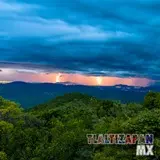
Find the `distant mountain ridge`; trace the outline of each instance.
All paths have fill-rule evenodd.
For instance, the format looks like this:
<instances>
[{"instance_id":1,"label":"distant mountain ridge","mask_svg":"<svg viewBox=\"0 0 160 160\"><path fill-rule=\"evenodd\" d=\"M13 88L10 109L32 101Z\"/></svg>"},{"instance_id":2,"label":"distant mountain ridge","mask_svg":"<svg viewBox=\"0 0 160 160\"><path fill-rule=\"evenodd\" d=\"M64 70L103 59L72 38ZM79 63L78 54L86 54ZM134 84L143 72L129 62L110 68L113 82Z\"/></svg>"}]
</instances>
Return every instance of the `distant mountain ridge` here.
<instances>
[{"instance_id":1,"label":"distant mountain ridge","mask_svg":"<svg viewBox=\"0 0 160 160\"><path fill-rule=\"evenodd\" d=\"M66 93L70 93L75 92L84 93L102 99L120 100L124 103L133 102L142 102L145 95L145 94L151 90L154 91L160 91L160 86L153 86L145 87L129 86L125 85L105 86L87 86L68 82L62 83L34 83L20 82L16 81L18 82L4 83L6 84L0 84L0 96L2 96L7 99L9 99L15 101L19 103L25 108L32 107L38 104L43 103L51 99L64 94Z\"/></svg>"}]
</instances>

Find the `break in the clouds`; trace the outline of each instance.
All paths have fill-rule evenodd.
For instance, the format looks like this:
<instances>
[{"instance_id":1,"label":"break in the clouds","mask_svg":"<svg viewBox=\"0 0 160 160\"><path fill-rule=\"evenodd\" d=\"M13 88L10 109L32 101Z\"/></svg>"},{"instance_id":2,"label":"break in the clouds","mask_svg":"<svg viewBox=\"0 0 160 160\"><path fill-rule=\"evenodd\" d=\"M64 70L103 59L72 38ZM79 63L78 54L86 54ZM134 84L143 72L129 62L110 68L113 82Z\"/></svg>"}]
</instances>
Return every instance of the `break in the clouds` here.
<instances>
[{"instance_id":1,"label":"break in the clouds","mask_svg":"<svg viewBox=\"0 0 160 160\"><path fill-rule=\"evenodd\" d=\"M84 0L35 0L30 2L26 0L0 0L0 68L5 68L18 70L18 75L16 74L12 75L12 80L23 80L25 74L29 81L34 73L38 80L38 75L43 73L46 75L59 73L85 76L92 77L113 77L120 78L119 83L122 83L120 79L137 79L134 84L141 84L140 79L144 82L148 84L148 81L156 80L160 80L160 0L92 0L88 1ZM2 72L0 75L0 79L4 79L4 77L8 80L11 74L7 72L9 76ZM69 78L72 82L73 76Z\"/></svg>"}]
</instances>

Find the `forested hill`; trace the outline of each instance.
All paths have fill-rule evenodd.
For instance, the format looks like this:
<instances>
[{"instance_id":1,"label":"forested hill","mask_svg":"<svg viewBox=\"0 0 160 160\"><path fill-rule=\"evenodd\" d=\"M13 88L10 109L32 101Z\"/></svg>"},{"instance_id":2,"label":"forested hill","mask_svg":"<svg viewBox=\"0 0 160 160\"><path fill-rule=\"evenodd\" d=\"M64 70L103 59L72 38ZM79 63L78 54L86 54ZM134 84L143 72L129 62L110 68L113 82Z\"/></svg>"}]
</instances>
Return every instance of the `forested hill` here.
<instances>
[{"instance_id":1,"label":"forested hill","mask_svg":"<svg viewBox=\"0 0 160 160\"><path fill-rule=\"evenodd\" d=\"M117 101L101 100L87 95L76 93L67 94L56 98L46 103L37 106L32 109L26 111L19 107L16 103L0 98L0 160L130 160L136 160L159 159L160 157L160 93L149 92L145 98L143 104L130 103L128 104L123 104ZM88 145L86 135L90 133L101 134L110 133L132 133L143 134L150 133L154 134L155 139L154 146L155 156L147 158L143 157L135 157L136 151L135 145Z\"/></svg>"}]
</instances>

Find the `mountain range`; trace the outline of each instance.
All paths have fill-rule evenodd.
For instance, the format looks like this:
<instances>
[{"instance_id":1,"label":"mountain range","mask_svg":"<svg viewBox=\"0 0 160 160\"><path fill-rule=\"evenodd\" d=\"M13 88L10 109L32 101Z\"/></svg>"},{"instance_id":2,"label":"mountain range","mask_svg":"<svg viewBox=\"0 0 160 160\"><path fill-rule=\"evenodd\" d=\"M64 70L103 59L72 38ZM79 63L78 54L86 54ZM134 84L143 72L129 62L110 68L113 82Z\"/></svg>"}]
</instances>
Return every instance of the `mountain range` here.
<instances>
[{"instance_id":1,"label":"mountain range","mask_svg":"<svg viewBox=\"0 0 160 160\"><path fill-rule=\"evenodd\" d=\"M143 100L147 92L152 91L160 91L160 86L155 85L146 87L138 87L122 85L108 86L88 86L76 84L73 84L69 82L61 83L36 83L16 82L12 82L10 83L1 83L0 86L0 96L18 103L24 108L29 108L41 103L47 102L49 100L58 96L65 95L63 94L68 93L77 92L87 94L101 99L118 100L122 102L123 103L136 102L141 103Z\"/></svg>"}]
</instances>

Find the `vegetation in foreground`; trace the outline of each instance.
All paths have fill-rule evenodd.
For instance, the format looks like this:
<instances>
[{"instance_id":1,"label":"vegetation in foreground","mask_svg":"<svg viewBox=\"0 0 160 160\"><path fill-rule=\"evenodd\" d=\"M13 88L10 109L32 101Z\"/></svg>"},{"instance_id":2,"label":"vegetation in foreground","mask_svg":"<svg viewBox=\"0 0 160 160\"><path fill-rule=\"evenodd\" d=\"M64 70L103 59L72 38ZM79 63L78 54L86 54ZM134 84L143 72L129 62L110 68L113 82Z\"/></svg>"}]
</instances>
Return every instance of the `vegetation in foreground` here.
<instances>
[{"instance_id":1,"label":"vegetation in foreground","mask_svg":"<svg viewBox=\"0 0 160 160\"><path fill-rule=\"evenodd\" d=\"M0 160L126 160L130 159L136 160L143 159L141 160L150 159L160 159L160 93L149 92L146 96L143 104L121 104L120 102L104 100L99 100L93 97L77 93L67 94L57 98L47 103L37 106L34 108L26 111L19 107L19 105L13 102L0 98ZM134 146L99 145L88 145L86 135L90 133L135 133L140 134L153 133L155 137L155 158L151 157L147 158L143 157L136 157L135 154L136 150Z\"/></svg>"}]
</instances>

